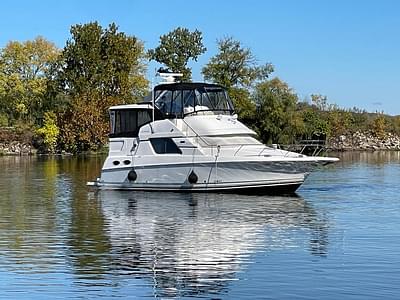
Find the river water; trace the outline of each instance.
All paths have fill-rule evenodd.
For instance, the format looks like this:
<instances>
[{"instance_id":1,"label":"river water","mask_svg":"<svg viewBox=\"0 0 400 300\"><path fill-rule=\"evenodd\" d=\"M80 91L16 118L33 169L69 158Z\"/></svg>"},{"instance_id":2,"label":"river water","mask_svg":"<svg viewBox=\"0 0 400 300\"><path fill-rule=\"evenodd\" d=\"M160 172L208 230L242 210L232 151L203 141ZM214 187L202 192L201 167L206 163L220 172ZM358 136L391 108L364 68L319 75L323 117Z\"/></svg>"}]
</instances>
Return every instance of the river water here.
<instances>
[{"instance_id":1,"label":"river water","mask_svg":"<svg viewBox=\"0 0 400 300\"><path fill-rule=\"evenodd\" d=\"M113 299L117 298L140 299L146 298L177 299L201 298L208 299L400 299L400 152L340 153L341 162L317 171L309 176L306 182L298 191L298 196L245 196L241 195L122 192L95 192L88 189L85 183L98 177L104 157L0 157L0 299Z\"/></svg>"}]
</instances>

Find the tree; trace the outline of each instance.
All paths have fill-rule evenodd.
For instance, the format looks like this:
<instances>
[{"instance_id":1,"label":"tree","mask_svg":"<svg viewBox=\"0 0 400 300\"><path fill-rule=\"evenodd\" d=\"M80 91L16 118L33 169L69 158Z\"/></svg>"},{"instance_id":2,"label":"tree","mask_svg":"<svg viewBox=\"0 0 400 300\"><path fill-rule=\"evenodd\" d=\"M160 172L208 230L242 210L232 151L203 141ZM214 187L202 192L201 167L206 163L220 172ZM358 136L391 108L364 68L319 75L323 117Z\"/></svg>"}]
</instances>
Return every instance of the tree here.
<instances>
[{"instance_id":1,"label":"tree","mask_svg":"<svg viewBox=\"0 0 400 300\"><path fill-rule=\"evenodd\" d=\"M388 123L384 114L382 113L384 112L379 113L377 112L376 116L372 121L371 127L372 131L373 134L377 137L381 139L385 138L386 134L387 127L387 123Z\"/></svg>"},{"instance_id":2,"label":"tree","mask_svg":"<svg viewBox=\"0 0 400 300\"><path fill-rule=\"evenodd\" d=\"M303 131L304 125L299 115L296 111L297 96L287 84L278 78L274 78L271 80L265 81L257 84L253 97L257 105L257 126L260 137L265 143L291 143L296 136Z\"/></svg>"},{"instance_id":3,"label":"tree","mask_svg":"<svg viewBox=\"0 0 400 300\"><path fill-rule=\"evenodd\" d=\"M318 109L322 111L324 111L328 110L329 106L327 99L327 96L325 96L318 94L311 94L311 101L314 106Z\"/></svg>"},{"instance_id":4,"label":"tree","mask_svg":"<svg viewBox=\"0 0 400 300\"><path fill-rule=\"evenodd\" d=\"M235 107L235 111L238 115L241 121L249 126L254 128L255 123L256 111L256 104L252 100L250 91L246 89L242 88L231 87L228 92L230 97L234 103Z\"/></svg>"},{"instance_id":5,"label":"tree","mask_svg":"<svg viewBox=\"0 0 400 300\"><path fill-rule=\"evenodd\" d=\"M205 79L223 85L229 89L233 87L243 87L247 88L253 85L258 81L267 79L269 75L273 72L273 65L269 63L259 66L256 59L249 48L244 48L239 41L234 40L231 36L217 41L219 50L218 54L211 58L209 62L202 70Z\"/></svg>"},{"instance_id":6,"label":"tree","mask_svg":"<svg viewBox=\"0 0 400 300\"><path fill-rule=\"evenodd\" d=\"M43 103L47 87L49 71L59 55L60 51L54 44L41 37L38 37L33 40L23 42L13 41L9 42L0 52L0 95L1 99L0 106L0 110L8 115L9 121L13 122L15 118L33 122L43 113Z\"/></svg>"},{"instance_id":7,"label":"tree","mask_svg":"<svg viewBox=\"0 0 400 300\"><path fill-rule=\"evenodd\" d=\"M335 105L331 105L330 108L329 112L327 114L327 118L329 126L329 135L335 137L345 134L346 134L350 131L352 123L354 123L354 121L353 117L351 113L342 109L340 109Z\"/></svg>"},{"instance_id":8,"label":"tree","mask_svg":"<svg viewBox=\"0 0 400 300\"><path fill-rule=\"evenodd\" d=\"M255 104L251 100L249 88L255 85L258 81L267 79L269 75L273 72L273 66L269 63L259 66L256 59L249 48L244 48L239 41L234 40L231 36L217 41L219 50L219 53L210 59L209 63L201 70L205 79L223 85L228 89L228 92L234 103L236 111L240 119L249 125L254 124Z\"/></svg>"},{"instance_id":9,"label":"tree","mask_svg":"<svg viewBox=\"0 0 400 300\"><path fill-rule=\"evenodd\" d=\"M191 32L186 28L179 27L165 35L160 36L160 43L158 47L149 50L148 54L151 60L154 60L168 67L171 71L181 73L183 74L182 81L191 81L191 68L187 67L188 61L191 60L197 61L198 57L207 50L202 43L202 33L196 29L195 31Z\"/></svg>"},{"instance_id":10,"label":"tree","mask_svg":"<svg viewBox=\"0 0 400 300\"><path fill-rule=\"evenodd\" d=\"M304 131L303 138L308 139L320 139L318 140L325 139L329 135L330 131L329 123L323 116L320 111L316 110L311 107L309 107L301 111L301 114L303 118L304 126Z\"/></svg>"},{"instance_id":11,"label":"tree","mask_svg":"<svg viewBox=\"0 0 400 300\"><path fill-rule=\"evenodd\" d=\"M58 136L60 132L59 133L59 129L57 125L57 117L54 112L49 111L44 113L44 122L43 127L40 128L36 131L38 135L42 137L44 146L46 151L52 153L54 153L56 149Z\"/></svg>"},{"instance_id":12,"label":"tree","mask_svg":"<svg viewBox=\"0 0 400 300\"><path fill-rule=\"evenodd\" d=\"M60 119L61 135L61 142L66 149L73 151L79 151L98 148L103 145L106 140L108 129L108 108L114 104L132 103L145 94L148 84L145 78L144 51L143 45L137 38L118 31L118 27L114 24L110 24L105 30L96 22L72 26L70 31L72 36L67 42L58 65L54 72L59 94L64 96L57 96L69 105L64 109Z\"/></svg>"},{"instance_id":13,"label":"tree","mask_svg":"<svg viewBox=\"0 0 400 300\"><path fill-rule=\"evenodd\" d=\"M108 97L117 97L121 103L132 102L143 96L147 89L148 81L145 79L144 50L143 44L135 37L129 36L122 32L118 32L118 28L113 22L107 29L103 29L97 22L87 24L72 26L70 31L72 36L68 41L62 52L62 55L57 72L57 80L62 90L71 96L82 95L95 92L100 97L104 99Z\"/></svg>"}]
</instances>

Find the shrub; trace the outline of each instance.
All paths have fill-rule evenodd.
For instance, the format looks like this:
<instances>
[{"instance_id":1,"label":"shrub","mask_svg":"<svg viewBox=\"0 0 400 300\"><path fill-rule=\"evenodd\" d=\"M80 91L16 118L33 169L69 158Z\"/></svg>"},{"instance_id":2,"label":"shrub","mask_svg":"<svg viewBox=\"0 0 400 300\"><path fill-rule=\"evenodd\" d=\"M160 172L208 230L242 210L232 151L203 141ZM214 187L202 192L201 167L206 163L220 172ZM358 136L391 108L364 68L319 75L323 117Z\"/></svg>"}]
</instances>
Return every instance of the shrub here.
<instances>
[{"instance_id":1,"label":"shrub","mask_svg":"<svg viewBox=\"0 0 400 300\"><path fill-rule=\"evenodd\" d=\"M56 115L52 112L46 112L44 115L44 122L43 127L37 129L36 133L42 137L47 151L51 153L54 153L56 149L57 145L57 140L60 132L58 126L56 125L57 119Z\"/></svg>"},{"instance_id":2,"label":"shrub","mask_svg":"<svg viewBox=\"0 0 400 300\"><path fill-rule=\"evenodd\" d=\"M8 118L6 114L0 113L0 127L7 127L8 125Z\"/></svg>"}]
</instances>

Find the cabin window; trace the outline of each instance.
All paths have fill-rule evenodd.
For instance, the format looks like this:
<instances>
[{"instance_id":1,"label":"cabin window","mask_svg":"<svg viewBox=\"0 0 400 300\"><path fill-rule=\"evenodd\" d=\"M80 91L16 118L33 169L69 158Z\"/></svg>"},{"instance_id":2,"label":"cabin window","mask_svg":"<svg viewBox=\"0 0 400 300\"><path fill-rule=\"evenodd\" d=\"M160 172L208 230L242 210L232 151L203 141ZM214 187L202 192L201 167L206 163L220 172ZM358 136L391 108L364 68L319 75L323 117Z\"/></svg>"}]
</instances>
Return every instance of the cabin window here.
<instances>
[{"instance_id":1,"label":"cabin window","mask_svg":"<svg viewBox=\"0 0 400 300\"><path fill-rule=\"evenodd\" d=\"M154 150L157 154L182 154L181 150L180 150L171 138L152 138L151 137L150 142Z\"/></svg>"},{"instance_id":2,"label":"cabin window","mask_svg":"<svg viewBox=\"0 0 400 300\"><path fill-rule=\"evenodd\" d=\"M114 110L110 112L110 120L111 126L110 137L137 137L140 128L144 125L151 122L152 118L151 110L145 109L147 110L129 109L122 109L120 110Z\"/></svg>"}]
</instances>

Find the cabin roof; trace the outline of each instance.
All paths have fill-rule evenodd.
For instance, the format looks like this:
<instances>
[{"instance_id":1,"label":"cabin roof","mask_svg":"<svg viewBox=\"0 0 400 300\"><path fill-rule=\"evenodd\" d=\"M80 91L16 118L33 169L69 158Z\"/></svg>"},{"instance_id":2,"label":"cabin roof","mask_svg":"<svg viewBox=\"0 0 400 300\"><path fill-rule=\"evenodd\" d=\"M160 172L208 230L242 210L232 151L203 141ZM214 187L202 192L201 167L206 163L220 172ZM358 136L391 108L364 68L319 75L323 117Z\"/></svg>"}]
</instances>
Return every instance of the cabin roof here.
<instances>
[{"instance_id":1,"label":"cabin roof","mask_svg":"<svg viewBox=\"0 0 400 300\"><path fill-rule=\"evenodd\" d=\"M108 109L113 110L130 109L153 109L152 105L150 104L146 104L140 103L142 104L132 104L120 105L112 106Z\"/></svg>"},{"instance_id":2,"label":"cabin roof","mask_svg":"<svg viewBox=\"0 0 400 300\"><path fill-rule=\"evenodd\" d=\"M191 90L201 88L218 88L225 89L223 86L215 84L205 83L198 83L200 82L194 83L190 83L184 82L186 83L175 83L163 84L157 85L154 89L155 91L162 90L169 90L173 91L178 90Z\"/></svg>"}]
</instances>

